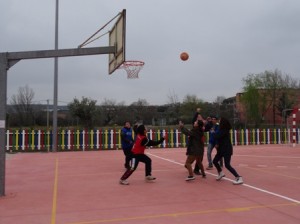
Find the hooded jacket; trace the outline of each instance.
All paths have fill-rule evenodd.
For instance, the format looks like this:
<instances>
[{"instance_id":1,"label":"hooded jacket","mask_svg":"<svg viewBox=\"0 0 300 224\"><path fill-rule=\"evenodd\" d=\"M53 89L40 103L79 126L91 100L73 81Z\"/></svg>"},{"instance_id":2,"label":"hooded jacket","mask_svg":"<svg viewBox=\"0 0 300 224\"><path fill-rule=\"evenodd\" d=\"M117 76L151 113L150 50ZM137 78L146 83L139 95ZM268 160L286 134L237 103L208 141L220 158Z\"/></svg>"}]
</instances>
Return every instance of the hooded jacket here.
<instances>
[{"instance_id":1,"label":"hooded jacket","mask_svg":"<svg viewBox=\"0 0 300 224\"><path fill-rule=\"evenodd\" d=\"M190 130L184 127L181 127L181 129L182 133L189 137L188 141L187 152L186 154L188 155L192 155L199 156L203 155L204 151L204 133L202 129L198 127L194 127Z\"/></svg>"}]
</instances>

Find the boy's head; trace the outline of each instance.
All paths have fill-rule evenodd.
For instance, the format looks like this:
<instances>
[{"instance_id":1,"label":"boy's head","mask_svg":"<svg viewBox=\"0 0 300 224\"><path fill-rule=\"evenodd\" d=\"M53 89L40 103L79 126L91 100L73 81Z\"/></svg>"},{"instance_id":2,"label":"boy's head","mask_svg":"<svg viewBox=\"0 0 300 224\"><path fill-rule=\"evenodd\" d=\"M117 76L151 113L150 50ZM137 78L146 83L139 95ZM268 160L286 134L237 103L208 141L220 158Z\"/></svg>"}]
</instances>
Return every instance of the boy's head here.
<instances>
[{"instance_id":1,"label":"boy's head","mask_svg":"<svg viewBox=\"0 0 300 224\"><path fill-rule=\"evenodd\" d=\"M213 124L216 124L218 120L219 119L215 116L211 116L211 121L212 119Z\"/></svg>"},{"instance_id":2,"label":"boy's head","mask_svg":"<svg viewBox=\"0 0 300 224\"><path fill-rule=\"evenodd\" d=\"M124 127L129 128L131 127L131 125L129 121L125 121L127 122L124 122Z\"/></svg>"}]
</instances>

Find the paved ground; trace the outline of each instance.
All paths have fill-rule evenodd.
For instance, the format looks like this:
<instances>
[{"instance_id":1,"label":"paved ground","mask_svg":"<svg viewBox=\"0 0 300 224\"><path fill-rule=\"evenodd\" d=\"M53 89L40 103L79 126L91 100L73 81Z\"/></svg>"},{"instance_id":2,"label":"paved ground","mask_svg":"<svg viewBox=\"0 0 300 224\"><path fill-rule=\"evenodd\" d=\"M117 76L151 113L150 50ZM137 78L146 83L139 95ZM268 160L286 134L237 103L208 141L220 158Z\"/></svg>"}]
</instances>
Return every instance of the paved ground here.
<instances>
[{"instance_id":1,"label":"paved ground","mask_svg":"<svg viewBox=\"0 0 300 224\"><path fill-rule=\"evenodd\" d=\"M0 198L0 224L63 224L122 223L158 223L167 224L220 223L225 224L239 223L264 224L268 223L277 224L287 223L292 224L300 223L300 195L299 191L300 177L300 147L293 148L289 146L276 145L266 146L246 146L234 147L234 155L232 159L232 164L243 177L246 184L238 186L232 185L233 176L225 169L226 178L219 182L215 180L216 170L208 171L206 180L198 176L194 182L186 182L187 171L182 167L185 160L185 149L151 149L147 151L153 162L153 173L158 179L151 184L144 181L144 164L140 164L137 170L129 179L131 185L125 186L118 184L118 180L124 171L123 166L124 157L122 151L72 152L48 153L27 153L7 154L6 167L6 196Z\"/></svg>"}]
</instances>

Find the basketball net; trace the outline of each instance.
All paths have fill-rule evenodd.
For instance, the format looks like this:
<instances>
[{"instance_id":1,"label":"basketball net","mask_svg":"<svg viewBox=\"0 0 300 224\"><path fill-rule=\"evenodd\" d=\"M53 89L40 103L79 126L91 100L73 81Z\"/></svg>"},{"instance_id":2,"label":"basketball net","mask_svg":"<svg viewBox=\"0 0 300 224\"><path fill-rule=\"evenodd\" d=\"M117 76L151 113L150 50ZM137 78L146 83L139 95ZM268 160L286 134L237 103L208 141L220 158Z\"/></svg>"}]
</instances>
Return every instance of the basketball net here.
<instances>
[{"instance_id":1,"label":"basketball net","mask_svg":"<svg viewBox=\"0 0 300 224\"><path fill-rule=\"evenodd\" d=\"M140 71L143 67L145 63L141 61L124 61L122 65L118 68L120 69L124 69L127 73L127 78L130 79L136 79L140 77L138 76Z\"/></svg>"}]
</instances>

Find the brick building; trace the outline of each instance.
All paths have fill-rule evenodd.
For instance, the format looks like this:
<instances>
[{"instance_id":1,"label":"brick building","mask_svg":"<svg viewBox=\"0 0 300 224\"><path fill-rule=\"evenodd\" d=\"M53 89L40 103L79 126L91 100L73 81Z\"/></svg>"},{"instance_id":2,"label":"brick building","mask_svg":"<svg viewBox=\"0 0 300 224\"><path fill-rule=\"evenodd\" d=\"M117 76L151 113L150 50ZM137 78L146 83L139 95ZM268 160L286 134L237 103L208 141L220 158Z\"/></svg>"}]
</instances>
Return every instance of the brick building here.
<instances>
[{"instance_id":1,"label":"brick building","mask_svg":"<svg viewBox=\"0 0 300 224\"><path fill-rule=\"evenodd\" d=\"M275 105L279 102L279 97L283 94L279 92L277 92L277 96L275 99L275 104L274 106L272 102L273 100L271 99L267 99L268 105L266 105L266 108L261 118L263 123L267 125L271 125L280 126L285 125L289 127L291 127L292 123L292 111L296 106L296 108L300 108L300 90L298 89L292 89L294 90L289 90L289 99L293 104L294 105L290 108L284 108L286 109L280 111ZM241 101L241 96L242 98L243 93L237 93L235 97L232 97L225 100L225 103L234 105L235 115L235 119L239 121L241 123L247 123L245 107ZM296 123L300 125L300 112L298 112L296 118ZM289 115L286 121L284 120L285 114ZM263 94L265 90L260 90L261 94ZM274 112L273 110L275 110L275 114Z\"/></svg>"}]
</instances>

